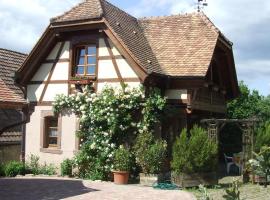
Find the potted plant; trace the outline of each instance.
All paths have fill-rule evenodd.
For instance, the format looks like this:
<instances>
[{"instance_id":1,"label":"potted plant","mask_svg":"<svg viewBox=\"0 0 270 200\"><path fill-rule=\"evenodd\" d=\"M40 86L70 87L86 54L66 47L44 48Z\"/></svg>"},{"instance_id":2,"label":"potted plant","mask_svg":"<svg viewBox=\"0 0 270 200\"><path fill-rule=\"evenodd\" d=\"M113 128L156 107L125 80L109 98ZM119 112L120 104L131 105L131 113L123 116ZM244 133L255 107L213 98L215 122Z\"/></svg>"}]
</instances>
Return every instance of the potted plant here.
<instances>
[{"instance_id":1,"label":"potted plant","mask_svg":"<svg viewBox=\"0 0 270 200\"><path fill-rule=\"evenodd\" d=\"M264 184L266 188L269 181L270 169L270 147L264 146L263 146L258 154L254 153L255 158L250 160L249 161L250 164L255 175L255 182L260 183L264 183Z\"/></svg>"},{"instance_id":2,"label":"potted plant","mask_svg":"<svg viewBox=\"0 0 270 200\"><path fill-rule=\"evenodd\" d=\"M129 173L131 166L131 155L128 149L124 148L122 145L115 151L114 158L114 163L113 161L114 167L113 173L114 179L114 183L119 184L127 184L128 182L129 177Z\"/></svg>"},{"instance_id":3,"label":"potted plant","mask_svg":"<svg viewBox=\"0 0 270 200\"><path fill-rule=\"evenodd\" d=\"M183 129L180 136L176 140L173 146L173 152L171 166L173 170L172 177L172 182L173 182L181 187L190 187L199 186L200 184L207 185L212 185L217 184L217 177L216 173L217 167L217 156L218 150L217 144L208 139L207 132L203 129L195 125L190 131L189 137L186 129Z\"/></svg>"},{"instance_id":4,"label":"potted plant","mask_svg":"<svg viewBox=\"0 0 270 200\"><path fill-rule=\"evenodd\" d=\"M142 171L142 173L140 173L140 184L148 186L152 186L154 183L158 182L162 182L164 178L163 174L161 173L162 169L166 156L166 151L167 145L165 141L159 139L155 139L151 133L147 132L143 132L138 135L138 136L136 140L135 147L134 145L136 160L137 164L141 167Z\"/></svg>"}]
</instances>

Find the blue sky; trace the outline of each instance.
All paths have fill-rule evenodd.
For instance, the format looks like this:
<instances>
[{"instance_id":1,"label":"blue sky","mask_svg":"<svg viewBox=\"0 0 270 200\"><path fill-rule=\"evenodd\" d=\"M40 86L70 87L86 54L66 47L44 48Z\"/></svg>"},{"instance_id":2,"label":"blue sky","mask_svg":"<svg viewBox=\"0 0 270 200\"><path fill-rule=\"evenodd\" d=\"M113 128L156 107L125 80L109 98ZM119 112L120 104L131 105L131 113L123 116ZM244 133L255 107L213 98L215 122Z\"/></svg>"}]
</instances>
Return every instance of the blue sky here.
<instances>
[{"instance_id":1,"label":"blue sky","mask_svg":"<svg viewBox=\"0 0 270 200\"><path fill-rule=\"evenodd\" d=\"M262 94L266 95L270 94L270 28L269 24L270 20L270 1L256 0L207 0L209 5L203 10L214 23L234 44L234 52L237 71L239 80L243 80L248 84L250 88L259 90ZM0 33L0 47L28 53L32 48L48 24L51 17L58 15L68 10L73 6L83 0L0 0L0 22L1 26ZM196 11L196 0L109 0L114 4L137 17L169 15Z\"/></svg>"}]
</instances>

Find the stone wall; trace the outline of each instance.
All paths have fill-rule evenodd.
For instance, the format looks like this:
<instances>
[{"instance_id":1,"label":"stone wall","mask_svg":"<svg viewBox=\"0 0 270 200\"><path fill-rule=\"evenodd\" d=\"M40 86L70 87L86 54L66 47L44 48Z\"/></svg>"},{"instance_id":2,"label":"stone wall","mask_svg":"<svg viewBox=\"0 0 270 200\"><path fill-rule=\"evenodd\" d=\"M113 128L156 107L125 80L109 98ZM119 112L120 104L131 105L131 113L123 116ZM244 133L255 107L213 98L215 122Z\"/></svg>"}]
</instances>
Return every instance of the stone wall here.
<instances>
[{"instance_id":1,"label":"stone wall","mask_svg":"<svg viewBox=\"0 0 270 200\"><path fill-rule=\"evenodd\" d=\"M19 161L20 160L21 146L20 144L0 144L0 163L6 163L13 160Z\"/></svg>"}]
</instances>

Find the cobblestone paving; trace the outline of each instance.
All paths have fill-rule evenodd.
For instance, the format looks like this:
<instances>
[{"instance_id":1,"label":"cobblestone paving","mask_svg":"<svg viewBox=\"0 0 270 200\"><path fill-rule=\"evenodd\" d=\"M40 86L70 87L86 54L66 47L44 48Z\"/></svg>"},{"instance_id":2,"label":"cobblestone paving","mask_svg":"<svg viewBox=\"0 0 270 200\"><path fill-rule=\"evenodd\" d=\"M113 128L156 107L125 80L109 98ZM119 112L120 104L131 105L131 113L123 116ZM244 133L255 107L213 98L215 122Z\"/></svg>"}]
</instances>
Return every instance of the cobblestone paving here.
<instances>
[{"instance_id":1,"label":"cobblestone paving","mask_svg":"<svg viewBox=\"0 0 270 200\"><path fill-rule=\"evenodd\" d=\"M192 194L185 191L177 190L169 191L161 190L157 190L150 187L145 187L138 185L126 185L122 186L107 182L99 182L85 181L73 179L39 177L24 178L0 179L0 200L57 200L55 199L78 200L166 200L196 200Z\"/></svg>"}]
</instances>

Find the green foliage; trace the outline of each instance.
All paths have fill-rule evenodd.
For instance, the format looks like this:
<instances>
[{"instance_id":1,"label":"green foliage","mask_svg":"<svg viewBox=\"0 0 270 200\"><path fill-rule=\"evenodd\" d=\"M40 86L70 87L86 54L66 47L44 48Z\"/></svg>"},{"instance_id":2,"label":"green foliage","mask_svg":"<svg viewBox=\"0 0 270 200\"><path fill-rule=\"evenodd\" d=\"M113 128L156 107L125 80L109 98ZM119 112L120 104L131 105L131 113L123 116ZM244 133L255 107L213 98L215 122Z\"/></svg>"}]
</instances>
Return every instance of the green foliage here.
<instances>
[{"instance_id":1,"label":"green foliage","mask_svg":"<svg viewBox=\"0 0 270 200\"><path fill-rule=\"evenodd\" d=\"M202 185L199 185L199 191L201 194L200 198L198 199L201 200L213 200L213 198L211 198L207 190L207 188Z\"/></svg>"},{"instance_id":2,"label":"green foliage","mask_svg":"<svg viewBox=\"0 0 270 200\"><path fill-rule=\"evenodd\" d=\"M143 173L149 173L151 174L160 173L161 171L162 166L166 157L166 149L167 145L165 141L157 139L153 137L152 133L147 132L143 132L138 135L134 148L136 160L138 164L142 169Z\"/></svg>"},{"instance_id":3,"label":"green foliage","mask_svg":"<svg viewBox=\"0 0 270 200\"><path fill-rule=\"evenodd\" d=\"M217 164L217 158L218 148L216 144L209 140L207 134L205 130L195 125L190 132L190 137L188 137L187 130L183 129L180 135L176 140L173 146L173 158L171 164L173 169L177 174L186 173L191 173L210 172L216 170Z\"/></svg>"},{"instance_id":4,"label":"green foliage","mask_svg":"<svg viewBox=\"0 0 270 200\"><path fill-rule=\"evenodd\" d=\"M131 155L128 149L125 148L121 145L115 152L113 164L114 166L114 170L119 171L130 171L131 167Z\"/></svg>"},{"instance_id":5,"label":"green foliage","mask_svg":"<svg viewBox=\"0 0 270 200\"><path fill-rule=\"evenodd\" d=\"M238 180L234 180L231 187L225 190L226 194L222 197L226 200L240 200L239 182Z\"/></svg>"},{"instance_id":6,"label":"green foliage","mask_svg":"<svg viewBox=\"0 0 270 200\"><path fill-rule=\"evenodd\" d=\"M39 170L39 174L47 175L51 176L56 174L56 168L53 164L49 164L49 165L45 163L43 163L45 164L41 166Z\"/></svg>"},{"instance_id":7,"label":"green foliage","mask_svg":"<svg viewBox=\"0 0 270 200\"><path fill-rule=\"evenodd\" d=\"M70 159L65 159L61 164L61 176L67 176L71 177L72 175L72 170L74 163L74 161Z\"/></svg>"},{"instance_id":8,"label":"green foliage","mask_svg":"<svg viewBox=\"0 0 270 200\"><path fill-rule=\"evenodd\" d=\"M0 177L3 176L5 176L5 165L1 163L0 164Z\"/></svg>"},{"instance_id":9,"label":"green foliage","mask_svg":"<svg viewBox=\"0 0 270 200\"><path fill-rule=\"evenodd\" d=\"M256 138L255 148L255 152L259 152L262 147L265 146L270 146L270 122L266 122L265 124L258 128Z\"/></svg>"},{"instance_id":10,"label":"green foliage","mask_svg":"<svg viewBox=\"0 0 270 200\"><path fill-rule=\"evenodd\" d=\"M227 104L228 114L229 118L232 118L243 119L257 116L259 114L262 100L262 97L256 90L250 91L247 85L246 86L242 80L239 84L239 86L241 94L238 98L233 100Z\"/></svg>"},{"instance_id":11,"label":"green foliage","mask_svg":"<svg viewBox=\"0 0 270 200\"><path fill-rule=\"evenodd\" d=\"M8 163L5 167L5 175L9 177L15 177L17 175L24 175L25 173L25 167L23 163L21 162L16 161L12 161Z\"/></svg>"},{"instance_id":12,"label":"green foliage","mask_svg":"<svg viewBox=\"0 0 270 200\"><path fill-rule=\"evenodd\" d=\"M47 165L45 162L42 166L39 162L40 159L39 156L37 156L33 154L32 153L29 157L28 161L27 161L25 166L27 174L28 173L30 173L36 175L42 174L45 175L55 175L56 173L56 167L52 164Z\"/></svg>"},{"instance_id":13,"label":"green foliage","mask_svg":"<svg viewBox=\"0 0 270 200\"><path fill-rule=\"evenodd\" d=\"M266 183L265 181L265 186L267 186L267 180L269 174L270 176L270 147L264 146L261 149L259 154L255 153L254 154L255 158L250 160L249 161L250 166L251 164L252 170L253 170L255 174L260 176L265 177Z\"/></svg>"},{"instance_id":14,"label":"green foliage","mask_svg":"<svg viewBox=\"0 0 270 200\"><path fill-rule=\"evenodd\" d=\"M85 88L82 93L78 93L74 95L68 96L61 95L57 96L54 102L54 112L58 113L64 110L68 110L76 114L80 119L80 128L77 134L82 141L80 152L75 156L75 163L79 169L79 175L83 178L104 180L108 179L113 165L113 159L115 150L122 144L126 143L131 146L138 133L147 130L152 130L155 124L158 120L166 102L165 99L160 96L159 91L152 89L146 98L144 88L130 88L124 85L122 89L118 89L107 86L99 93L95 94L91 88Z\"/></svg>"},{"instance_id":15,"label":"green foliage","mask_svg":"<svg viewBox=\"0 0 270 200\"><path fill-rule=\"evenodd\" d=\"M29 162L26 162L26 169L27 173L31 173L35 175L38 175L40 172L39 160L40 158L38 156L31 154L29 158Z\"/></svg>"}]
</instances>

